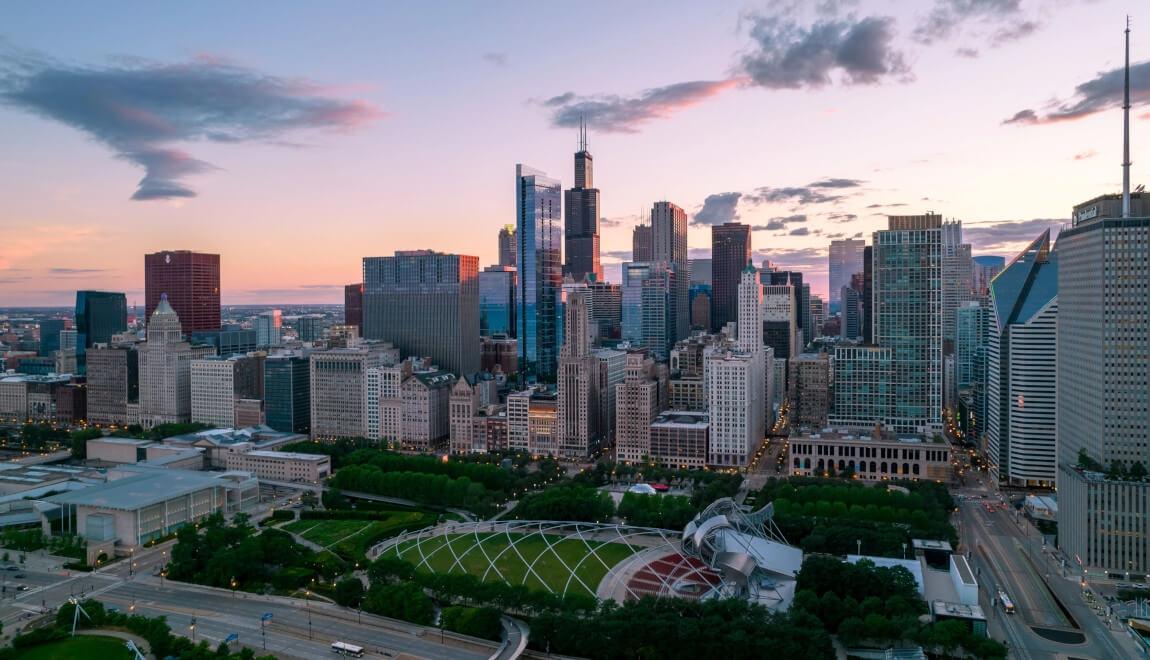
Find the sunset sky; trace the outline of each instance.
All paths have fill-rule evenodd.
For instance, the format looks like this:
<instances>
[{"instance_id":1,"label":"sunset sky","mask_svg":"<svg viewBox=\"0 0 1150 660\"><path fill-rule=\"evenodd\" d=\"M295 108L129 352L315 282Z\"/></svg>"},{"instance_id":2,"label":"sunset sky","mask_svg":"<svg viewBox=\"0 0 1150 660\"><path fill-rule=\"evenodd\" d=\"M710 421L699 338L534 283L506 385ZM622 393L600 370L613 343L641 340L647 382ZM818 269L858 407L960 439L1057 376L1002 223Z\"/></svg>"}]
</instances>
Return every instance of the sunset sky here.
<instances>
[{"instance_id":1,"label":"sunset sky","mask_svg":"<svg viewBox=\"0 0 1150 660\"><path fill-rule=\"evenodd\" d=\"M495 263L497 228L514 220L513 168L522 161L570 185L579 116L586 117L603 213L602 257L610 279L630 253L631 228L654 201L668 199L689 211L691 256L707 256L711 224L734 219L753 225L756 256L808 272L816 292L826 291L826 246L833 237L869 236L890 214L937 212L964 222L975 253L1011 255L1048 226L1061 224L1072 204L1120 188L1122 32L1126 14L1148 5L1131 1L946 0L905 2L658 2L321 3L5 3L0 17L0 306L72 304L76 288L119 290L142 304L144 252L186 248L222 254L223 303L342 302L342 284L360 280L361 258L420 248L479 255L481 264ZM1132 46L1134 184L1150 181L1150 103L1150 19L1150 10L1134 16Z\"/></svg>"}]
</instances>

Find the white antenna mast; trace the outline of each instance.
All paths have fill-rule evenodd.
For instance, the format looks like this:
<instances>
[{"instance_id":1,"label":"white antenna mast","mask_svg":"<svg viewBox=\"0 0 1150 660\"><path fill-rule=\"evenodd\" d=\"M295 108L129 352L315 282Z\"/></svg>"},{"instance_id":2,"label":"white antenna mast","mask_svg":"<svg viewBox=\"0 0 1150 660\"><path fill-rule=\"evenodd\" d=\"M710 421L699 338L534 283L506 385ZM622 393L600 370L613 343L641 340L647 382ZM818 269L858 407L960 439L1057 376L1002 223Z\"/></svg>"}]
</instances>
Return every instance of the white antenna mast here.
<instances>
[{"instance_id":1,"label":"white antenna mast","mask_svg":"<svg viewBox=\"0 0 1150 660\"><path fill-rule=\"evenodd\" d=\"M1122 218L1129 218L1131 213L1130 184L1130 110L1131 106L1130 99L1130 18L1128 15L1125 33L1124 97L1123 108L1124 133L1123 160Z\"/></svg>"}]
</instances>

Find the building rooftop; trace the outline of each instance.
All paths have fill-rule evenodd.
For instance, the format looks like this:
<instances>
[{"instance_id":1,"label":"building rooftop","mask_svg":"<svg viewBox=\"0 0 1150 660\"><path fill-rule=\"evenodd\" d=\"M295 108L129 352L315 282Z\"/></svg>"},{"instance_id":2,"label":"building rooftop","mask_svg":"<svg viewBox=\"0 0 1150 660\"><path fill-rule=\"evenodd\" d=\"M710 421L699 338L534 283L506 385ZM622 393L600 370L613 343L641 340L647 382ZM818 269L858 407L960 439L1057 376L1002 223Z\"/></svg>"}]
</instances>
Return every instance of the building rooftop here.
<instances>
[{"instance_id":1,"label":"building rooftop","mask_svg":"<svg viewBox=\"0 0 1150 660\"><path fill-rule=\"evenodd\" d=\"M153 470L143 469L133 475L78 491L52 496L46 500L56 504L78 505L132 511L210 487L223 485L215 474L184 470Z\"/></svg>"},{"instance_id":2,"label":"building rooftop","mask_svg":"<svg viewBox=\"0 0 1150 660\"><path fill-rule=\"evenodd\" d=\"M695 428L704 429L709 426L709 418L707 413L691 411L670 411L659 415L651 422L651 426L673 427L686 428Z\"/></svg>"},{"instance_id":3,"label":"building rooftop","mask_svg":"<svg viewBox=\"0 0 1150 660\"><path fill-rule=\"evenodd\" d=\"M94 438L95 441L115 445L130 445L138 447L146 447L157 443L151 440L111 436L108 437Z\"/></svg>"},{"instance_id":4,"label":"building rooftop","mask_svg":"<svg viewBox=\"0 0 1150 660\"><path fill-rule=\"evenodd\" d=\"M943 616L951 618L959 618L977 620L985 620L986 617L981 607L976 605L967 605L959 603L935 600L931 602L932 612L937 616Z\"/></svg>"},{"instance_id":5,"label":"building rooftop","mask_svg":"<svg viewBox=\"0 0 1150 660\"><path fill-rule=\"evenodd\" d=\"M330 457L325 454L314 454L295 452L284 452L255 450L246 453L243 455L286 460L297 460L313 462L317 462L329 461Z\"/></svg>"}]
</instances>

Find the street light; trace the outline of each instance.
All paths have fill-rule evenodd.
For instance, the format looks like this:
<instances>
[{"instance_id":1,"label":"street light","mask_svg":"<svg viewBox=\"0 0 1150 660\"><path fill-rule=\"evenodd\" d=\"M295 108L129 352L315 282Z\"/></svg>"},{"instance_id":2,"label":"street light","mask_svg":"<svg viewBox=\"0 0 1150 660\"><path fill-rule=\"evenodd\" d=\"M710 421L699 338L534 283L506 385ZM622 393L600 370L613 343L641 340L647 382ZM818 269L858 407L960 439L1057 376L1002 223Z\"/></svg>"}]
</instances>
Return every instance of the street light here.
<instances>
[{"instance_id":1,"label":"street light","mask_svg":"<svg viewBox=\"0 0 1150 660\"><path fill-rule=\"evenodd\" d=\"M237 597L236 596L236 592L237 582L235 577L234 576L231 578L230 585L232 590L233 598Z\"/></svg>"},{"instance_id":2,"label":"street light","mask_svg":"<svg viewBox=\"0 0 1150 660\"><path fill-rule=\"evenodd\" d=\"M857 539L859 540L856 540L857 550L857 554L861 556L861 539Z\"/></svg>"},{"instance_id":3,"label":"street light","mask_svg":"<svg viewBox=\"0 0 1150 660\"><path fill-rule=\"evenodd\" d=\"M189 628L192 634L193 644L196 640L196 619L197 618L193 617L190 624Z\"/></svg>"},{"instance_id":4,"label":"street light","mask_svg":"<svg viewBox=\"0 0 1150 660\"><path fill-rule=\"evenodd\" d=\"M309 640L313 640L312 633L312 620L310 610L310 590L305 590L305 600L308 617L308 626Z\"/></svg>"}]
</instances>

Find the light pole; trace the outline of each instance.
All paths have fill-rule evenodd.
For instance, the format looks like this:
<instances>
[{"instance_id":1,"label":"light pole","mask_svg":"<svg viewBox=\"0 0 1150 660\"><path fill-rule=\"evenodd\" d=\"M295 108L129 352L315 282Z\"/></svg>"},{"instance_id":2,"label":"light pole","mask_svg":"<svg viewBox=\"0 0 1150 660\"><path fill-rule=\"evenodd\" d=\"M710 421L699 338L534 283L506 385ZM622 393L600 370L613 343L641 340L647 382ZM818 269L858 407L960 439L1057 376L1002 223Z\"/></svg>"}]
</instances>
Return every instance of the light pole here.
<instances>
[{"instance_id":1,"label":"light pole","mask_svg":"<svg viewBox=\"0 0 1150 660\"><path fill-rule=\"evenodd\" d=\"M236 592L237 582L235 577L233 576L231 579L230 584L232 591L233 598L237 597L236 596Z\"/></svg>"},{"instance_id":2,"label":"light pole","mask_svg":"<svg viewBox=\"0 0 1150 660\"><path fill-rule=\"evenodd\" d=\"M861 539L857 539L859 540L856 540L857 550L857 554L861 556Z\"/></svg>"},{"instance_id":3,"label":"light pole","mask_svg":"<svg viewBox=\"0 0 1150 660\"><path fill-rule=\"evenodd\" d=\"M193 643L197 642L196 641L196 619L197 618L193 617L190 624L189 628L192 634Z\"/></svg>"},{"instance_id":4,"label":"light pole","mask_svg":"<svg viewBox=\"0 0 1150 660\"><path fill-rule=\"evenodd\" d=\"M308 619L308 626L309 640L313 640L312 631L312 620L310 610L310 590L305 590L305 602L307 611Z\"/></svg>"}]
</instances>

